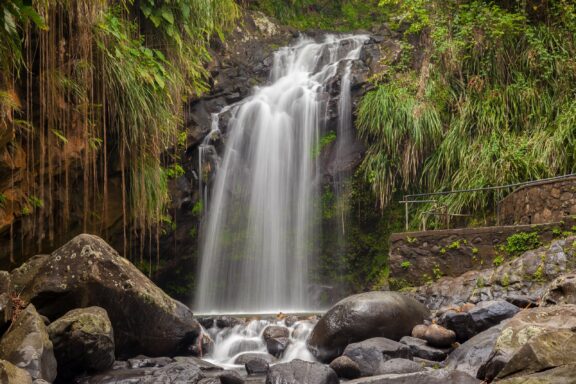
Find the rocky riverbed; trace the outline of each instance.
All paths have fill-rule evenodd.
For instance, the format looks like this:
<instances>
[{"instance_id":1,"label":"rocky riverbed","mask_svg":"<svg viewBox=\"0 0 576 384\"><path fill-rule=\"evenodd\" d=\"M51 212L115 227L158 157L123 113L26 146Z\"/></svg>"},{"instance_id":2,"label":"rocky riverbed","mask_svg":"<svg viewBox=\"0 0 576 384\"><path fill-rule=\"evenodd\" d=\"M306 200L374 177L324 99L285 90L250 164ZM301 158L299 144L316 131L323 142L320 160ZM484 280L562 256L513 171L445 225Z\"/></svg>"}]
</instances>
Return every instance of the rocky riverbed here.
<instances>
[{"instance_id":1,"label":"rocky riverbed","mask_svg":"<svg viewBox=\"0 0 576 384\"><path fill-rule=\"evenodd\" d=\"M466 283L456 290L455 281L469 281L468 277L444 279L411 292L367 292L343 299L320 317L279 315L272 319L249 317L195 317L187 306L172 299L102 240L92 235L80 235L50 255L38 255L11 272L0 272L0 377L2 383L75 383L90 384L183 383L202 384L255 383L278 384L328 384L346 381L352 384L433 383L576 383L576 275L573 268L576 257L576 237L558 240L536 251L530 251L495 269L482 271L486 284L470 288ZM543 269L536 282L503 285L495 276L529 267L537 254ZM454 286L451 298L447 289Z\"/></svg>"}]
</instances>

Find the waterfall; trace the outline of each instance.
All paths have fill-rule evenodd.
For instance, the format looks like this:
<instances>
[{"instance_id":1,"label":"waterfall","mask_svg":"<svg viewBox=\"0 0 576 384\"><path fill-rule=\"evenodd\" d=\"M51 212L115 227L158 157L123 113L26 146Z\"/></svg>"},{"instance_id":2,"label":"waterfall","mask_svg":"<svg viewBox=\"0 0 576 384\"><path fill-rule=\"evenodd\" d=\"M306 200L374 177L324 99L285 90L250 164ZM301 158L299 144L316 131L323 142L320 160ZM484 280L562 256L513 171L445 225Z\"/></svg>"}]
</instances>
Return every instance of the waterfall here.
<instances>
[{"instance_id":1,"label":"waterfall","mask_svg":"<svg viewBox=\"0 0 576 384\"><path fill-rule=\"evenodd\" d=\"M213 185L203 235L198 289L194 308L195 312L241 312L245 313L305 311L313 306L308 295L311 261L314 256L319 235L319 223L317 215L319 197L318 190L319 178L317 154L321 136L324 132L330 98L328 87L345 66L345 76L340 94L340 109L344 103L347 111L338 114L351 120L350 87L351 62L359 58L361 47L368 38L364 36L327 36L321 44L303 37L294 45L275 52L270 85L256 89L254 94L227 112L233 114L227 127L226 148Z\"/></svg>"}]
</instances>

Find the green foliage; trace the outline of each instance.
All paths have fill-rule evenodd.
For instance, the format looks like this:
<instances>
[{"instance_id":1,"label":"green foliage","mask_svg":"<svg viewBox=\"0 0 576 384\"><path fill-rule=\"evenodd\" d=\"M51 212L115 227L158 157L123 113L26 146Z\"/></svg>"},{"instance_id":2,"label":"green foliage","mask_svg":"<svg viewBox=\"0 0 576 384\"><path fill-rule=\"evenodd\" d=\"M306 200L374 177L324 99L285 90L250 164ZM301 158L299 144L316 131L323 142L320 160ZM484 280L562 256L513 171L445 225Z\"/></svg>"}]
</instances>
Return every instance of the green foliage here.
<instances>
[{"instance_id":1,"label":"green foliage","mask_svg":"<svg viewBox=\"0 0 576 384\"><path fill-rule=\"evenodd\" d=\"M251 5L251 9L256 9L276 18L282 22L300 30L315 29L322 29L332 31L348 31L356 29L368 29L385 21L388 17L377 9L378 0L254 0Z\"/></svg>"},{"instance_id":2,"label":"green foliage","mask_svg":"<svg viewBox=\"0 0 576 384\"><path fill-rule=\"evenodd\" d=\"M182 176L186 173L185 172L184 168L179 164L175 163L166 169L166 174L168 178L177 178Z\"/></svg>"},{"instance_id":3,"label":"green foliage","mask_svg":"<svg viewBox=\"0 0 576 384\"><path fill-rule=\"evenodd\" d=\"M497 255L493 260L493 265L497 267L498 266L502 265L504 261L504 257L501 255Z\"/></svg>"},{"instance_id":4,"label":"green foliage","mask_svg":"<svg viewBox=\"0 0 576 384\"><path fill-rule=\"evenodd\" d=\"M21 45L23 28L31 24L38 28L45 29L46 27L43 19L35 10L30 1L20 0L10 0L0 2L0 72L9 73L14 70L18 71L22 60L22 49Z\"/></svg>"},{"instance_id":5,"label":"green foliage","mask_svg":"<svg viewBox=\"0 0 576 384\"><path fill-rule=\"evenodd\" d=\"M202 200L197 200L192 209L192 215L198 217L202 215L204 211L204 204Z\"/></svg>"},{"instance_id":6,"label":"green foliage","mask_svg":"<svg viewBox=\"0 0 576 384\"><path fill-rule=\"evenodd\" d=\"M414 58L397 63L385 74L378 77L377 89L364 97L359 110L358 123L361 134L369 145L363 167L366 179L372 184L383 206L387 205L394 190L429 192L476 188L507 184L572 172L576 169L576 106L574 95L576 76L576 13L572 2L558 1L545 3L466 0L458 3L435 0L382 0L380 4L397 24L409 27L406 34L419 33L419 52L424 54L423 68L414 68ZM447 195L439 197L436 205L445 207L452 214L471 213L479 215L493 207L506 191L491 191ZM431 204L422 204L419 217L431 209Z\"/></svg>"},{"instance_id":7,"label":"green foliage","mask_svg":"<svg viewBox=\"0 0 576 384\"><path fill-rule=\"evenodd\" d=\"M510 284L510 278L508 274L506 273L502 276L501 285L504 287L508 287Z\"/></svg>"},{"instance_id":8,"label":"green foliage","mask_svg":"<svg viewBox=\"0 0 576 384\"><path fill-rule=\"evenodd\" d=\"M520 232L510 236L506 239L506 243L503 248L508 254L513 255L518 255L529 250L536 249L542 245L539 236L537 232Z\"/></svg>"},{"instance_id":9,"label":"green foliage","mask_svg":"<svg viewBox=\"0 0 576 384\"><path fill-rule=\"evenodd\" d=\"M433 275L435 280L436 280L440 279L443 275L443 274L439 265L439 264L436 263L433 267L432 272Z\"/></svg>"},{"instance_id":10,"label":"green foliage","mask_svg":"<svg viewBox=\"0 0 576 384\"><path fill-rule=\"evenodd\" d=\"M337 139L336 133L333 131L331 131L321 137L319 141L313 149L312 152L312 157L316 158L317 157L318 157L323 150Z\"/></svg>"},{"instance_id":11,"label":"green foliage","mask_svg":"<svg viewBox=\"0 0 576 384\"><path fill-rule=\"evenodd\" d=\"M401 263L401 267L405 270L408 270L411 266L411 262L406 260Z\"/></svg>"}]
</instances>

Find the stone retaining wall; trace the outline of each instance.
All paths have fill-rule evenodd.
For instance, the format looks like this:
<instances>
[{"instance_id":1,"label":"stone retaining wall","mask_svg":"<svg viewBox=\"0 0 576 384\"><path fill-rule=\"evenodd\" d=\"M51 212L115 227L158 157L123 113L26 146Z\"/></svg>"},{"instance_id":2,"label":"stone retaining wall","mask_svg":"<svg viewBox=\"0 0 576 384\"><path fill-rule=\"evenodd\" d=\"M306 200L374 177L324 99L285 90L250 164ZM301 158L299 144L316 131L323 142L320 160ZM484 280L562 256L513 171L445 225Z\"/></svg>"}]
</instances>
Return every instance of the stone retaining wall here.
<instances>
[{"instance_id":1,"label":"stone retaining wall","mask_svg":"<svg viewBox=\"0 0 576 384\"><path fill-rule=\"evenodd\" d=\"M571 216L576 216L576 177L572 177L566 179L555 181L547 181L522 187L513 192L500 202L498 214L500 225L528 224L538 224L556 222L562 221Z\"/></svg>"},{"instance_id":2,"label":"stone retaining wall","mask_svg":"<svg viewBox=\"0 0 576 384\"><path fill-rule=\"evenodd\" d=\"M471 270L485 269L498 265L512 257L506 246L509 237L520 232L535 233L540 244L545 244L556 238L576 233L576 220L569 218L562 222L534 225L503 226L400 233L393 234L390 239L390 255L389 260L390 276L390 285L392 289L399 289L408 286L417 286L436 280L442 276L450 276L455 277Z\"/></svg>"}]
</instances>

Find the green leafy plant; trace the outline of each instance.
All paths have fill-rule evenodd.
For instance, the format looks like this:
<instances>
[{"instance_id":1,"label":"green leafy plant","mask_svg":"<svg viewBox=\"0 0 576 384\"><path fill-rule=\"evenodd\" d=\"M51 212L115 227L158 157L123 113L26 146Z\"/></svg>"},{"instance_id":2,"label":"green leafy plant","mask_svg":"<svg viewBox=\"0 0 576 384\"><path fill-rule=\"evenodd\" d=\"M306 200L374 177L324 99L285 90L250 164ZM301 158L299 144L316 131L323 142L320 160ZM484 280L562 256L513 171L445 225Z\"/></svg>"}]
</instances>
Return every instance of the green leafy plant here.
<instances>
[{"instance_id":1,"label":"green leafy plant","mask_svg":"<svg viewBox=\"0 0 576 384\"><path fill-rule=\"evenodd\" d=\"M504 251L511 255L518 255L529 250L535 249L541 246L542 244L540 240L538 232L520 232L510 236L506 239L506 243L503 247Z\"/></svg>"},{"instance_id":2,"label":"green leafy plant","mask_svg":"<svg viewBox=\"0 0 576 384\"><path fill-rule=\"evenodd\" d=\"M405 270L408 270L411 266L411 262L407 260L406 260L401 263L401 267Z\"/></svg>"}]
</instances>

